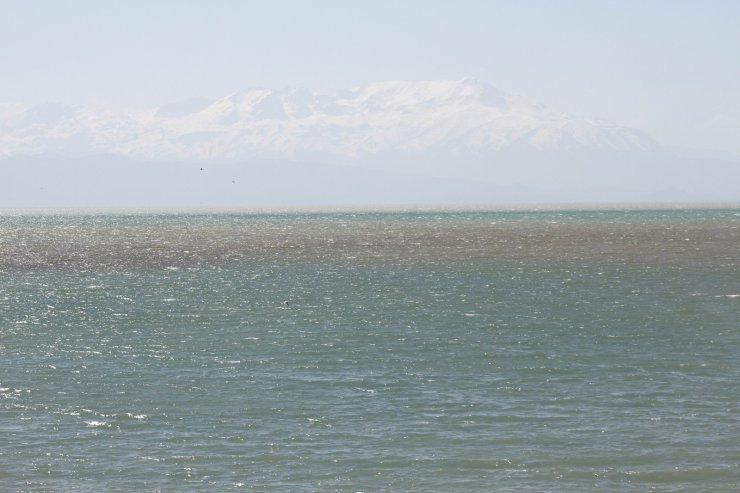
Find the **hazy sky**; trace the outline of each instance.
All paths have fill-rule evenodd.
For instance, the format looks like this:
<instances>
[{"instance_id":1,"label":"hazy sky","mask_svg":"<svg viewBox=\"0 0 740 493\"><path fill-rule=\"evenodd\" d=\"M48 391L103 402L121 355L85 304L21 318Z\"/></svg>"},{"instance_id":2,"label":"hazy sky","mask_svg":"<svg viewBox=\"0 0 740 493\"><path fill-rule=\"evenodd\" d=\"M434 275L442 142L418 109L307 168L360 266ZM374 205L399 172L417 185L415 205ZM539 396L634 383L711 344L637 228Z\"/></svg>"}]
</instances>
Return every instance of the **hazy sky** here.
<instances>
[{"instance_id":1,"label":"hazy sky","mask_svg":"<svg viewBox=\"0 0 740 493\"><path fill-rule=\"evenodd\" d=\"M0 0L0 103L33 104L50 101L119 107L159 105L195 96L219 97L250 87L305 87L327 92L375 81L395 79L457 79L475 77L509 92L526 94L558 109L584 116L595 116L644 129L668 146L720 150L740 154L740 1L491 1L217 1L82 1Z\"/></svg>"}]
</instances>

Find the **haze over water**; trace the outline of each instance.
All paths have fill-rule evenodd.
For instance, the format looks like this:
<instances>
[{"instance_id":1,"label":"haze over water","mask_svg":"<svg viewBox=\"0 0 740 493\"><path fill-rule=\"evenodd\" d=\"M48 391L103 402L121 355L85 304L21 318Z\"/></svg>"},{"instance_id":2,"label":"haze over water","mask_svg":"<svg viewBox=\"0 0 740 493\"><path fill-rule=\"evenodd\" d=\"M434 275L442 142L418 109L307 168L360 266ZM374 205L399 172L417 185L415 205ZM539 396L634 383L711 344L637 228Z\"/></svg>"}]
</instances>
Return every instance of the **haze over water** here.
<instances>
[{"instance_id":1,"label":"haze over water","mask_svg":"<svg viewBox=\"0 0 740 493\"><path fill-rule=\"evenodd\" d=\"M390 492L553 491L737 491L740 487L740 331L740 209L673 210L302 213L268 214L228 213L3 215L0 221L0 483L10 491L386 491Z\"/></svg>"}]
</instances>

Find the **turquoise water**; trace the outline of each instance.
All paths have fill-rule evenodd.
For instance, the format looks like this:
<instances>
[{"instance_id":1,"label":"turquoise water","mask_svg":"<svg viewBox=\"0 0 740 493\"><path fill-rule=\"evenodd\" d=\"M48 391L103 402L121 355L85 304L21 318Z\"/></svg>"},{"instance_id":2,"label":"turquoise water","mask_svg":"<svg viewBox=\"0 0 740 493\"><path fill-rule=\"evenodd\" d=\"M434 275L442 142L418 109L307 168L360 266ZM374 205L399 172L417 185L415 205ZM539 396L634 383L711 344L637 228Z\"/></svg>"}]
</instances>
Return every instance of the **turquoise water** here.
<instances>
[{"instance_id":1,"label":"turquoise water","mask_svg":"<svg viewBox=\"0 0 740 493\"><path fill-rule=\"evenodd\" d=\"M267 214L263 213L0 215L0 491L240 491L298 492L739 491L740 483L740 209L717 210L452 212Z\"/></svg>"}]
</instances>

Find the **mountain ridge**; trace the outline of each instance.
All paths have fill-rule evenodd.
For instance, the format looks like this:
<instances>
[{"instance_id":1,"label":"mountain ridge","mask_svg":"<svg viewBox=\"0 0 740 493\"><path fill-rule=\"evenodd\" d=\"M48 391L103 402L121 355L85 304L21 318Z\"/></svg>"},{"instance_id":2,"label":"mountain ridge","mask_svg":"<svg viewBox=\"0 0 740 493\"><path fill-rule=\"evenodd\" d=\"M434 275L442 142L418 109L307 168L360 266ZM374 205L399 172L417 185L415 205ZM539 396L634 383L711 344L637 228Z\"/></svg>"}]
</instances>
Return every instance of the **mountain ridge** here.
<instances>
[{"instance_id":1,"label":"mountain ridge","mask_svg":"<svg viewBox=\"0 0 740 493\"><path fill-rule=\"evenodd\" d=\"M477 154L523 147L539 150L655 150L661 146L640 130L597 120L575 117L520 96L506 94L492 86L473 79L458 80L377 82L327 95L301 88L278 90L255 88L234 93L215 100L197 98L143 110L119 112L50 103L20 110L0 112L0 152L2 157L43 153L72 157L100 152L153 160L192 159L203 161L247 159L265 157L302 159L304 153L348 159L399 150L424 151L440 147Z\"/></svg>"},{"instance_id":2,"label":"mountain ridge","mask_svg":"<svg viewBox=\"0 0 740 493\"><path fill-rule=\"evenodd\" d=\"M296 87L279 91L254 87L216 99L195 98L153 108L127 111L49 104L26 108L16 105L0 105L0 166L6 179L0 183L0 197L7 205L27 203L26 192L32 203L49 199L48 205L74 204L86 197L91 204L134 204L262 205L329 203L445 203L685 201L740 201L740 161L681 158L638 129L556 111L523 96L510 95L470 78L456 81L390 81L368 84L328 95ZM239 179L222 176L210 184L213 175L192 172L217 165Z\"/></svg>"}]
</instances>

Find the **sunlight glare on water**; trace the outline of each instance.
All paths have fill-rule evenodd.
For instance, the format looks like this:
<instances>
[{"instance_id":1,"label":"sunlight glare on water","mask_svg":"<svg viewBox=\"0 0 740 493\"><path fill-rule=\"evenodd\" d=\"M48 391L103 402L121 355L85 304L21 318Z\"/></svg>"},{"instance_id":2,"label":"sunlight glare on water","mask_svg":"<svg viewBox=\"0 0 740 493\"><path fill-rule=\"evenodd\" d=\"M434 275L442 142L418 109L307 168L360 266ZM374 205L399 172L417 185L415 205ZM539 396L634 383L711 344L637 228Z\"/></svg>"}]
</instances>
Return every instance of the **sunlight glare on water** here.
<instances>
[{"instance_id":1,"label":"sunlight glare on water","mask_svg":"<svg viewBox=\"0 0 740 493\"><path fill-rule=\"evenodd\" d=\"M6 215L0 217L0 480L9 491L385 491L392 492L583 491L737 491L740 487L740 353L740 250L740 220L736 210L675 210L641 211L569 211L145 214Z\"/></svg>"}]
</instances>

